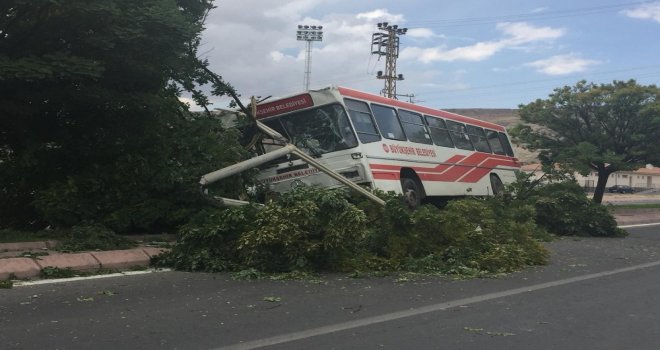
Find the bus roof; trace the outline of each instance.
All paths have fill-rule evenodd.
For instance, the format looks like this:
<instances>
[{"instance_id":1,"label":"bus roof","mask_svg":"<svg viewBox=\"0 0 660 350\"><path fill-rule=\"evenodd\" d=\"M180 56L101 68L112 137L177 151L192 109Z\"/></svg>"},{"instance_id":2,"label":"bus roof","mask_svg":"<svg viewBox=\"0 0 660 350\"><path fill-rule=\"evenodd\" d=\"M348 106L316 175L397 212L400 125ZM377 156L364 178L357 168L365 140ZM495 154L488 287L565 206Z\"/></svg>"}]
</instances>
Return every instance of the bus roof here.
<instances>
[{"instance_id":1,"label":"bus roof","mask_svg":"<svg viewBox=\"0 0 660 350\"><path fill-rule=\"evenodd\" d=\"M496 130L501 132L505 132L505 128L500 125L477 119L438 109L435 109L364 92L344 87L331 86L317 90L311 90L307 92L280 98L257 105L257 119L267 118L267 117L290 112L296 110L314 106L310 93L326 91L331 90L338 91L341 96L354 98L405 109L423 114L434 116Z\"/></svg>"},{"instance_id":2,"label":"bus roof","mask_svg":"<svg viewBox=\"0 0 660 350\"><path fill-rule=\"evenodd\" d=\"M337 87L337 88L342 96L365 100L376 103L393 106L420 113L434 116L479 126L504 132L505 128L500 125L446 111L437 109L430 108L406 102L392 99L381 96L363 92L345 87Z\"/></svg>"}]
</instances>

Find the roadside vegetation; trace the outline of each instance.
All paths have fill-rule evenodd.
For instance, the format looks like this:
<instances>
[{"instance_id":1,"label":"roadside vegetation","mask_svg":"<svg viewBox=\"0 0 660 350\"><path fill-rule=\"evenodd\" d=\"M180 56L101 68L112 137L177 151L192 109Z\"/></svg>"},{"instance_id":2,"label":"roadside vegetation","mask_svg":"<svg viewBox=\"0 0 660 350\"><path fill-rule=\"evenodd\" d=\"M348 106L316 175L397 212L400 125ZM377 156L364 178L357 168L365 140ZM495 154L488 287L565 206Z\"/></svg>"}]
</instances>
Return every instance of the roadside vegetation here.
<instances>
[{"instance_id":1,"label":"roadside vegetation","mask_svg":"<svg viewBox=\"0 0 660 350\"><path fill-rule=\"evenodd\" d=\"M251 205L224 209L212 208L199 213L179 231L179 241L170 252L160 256L154 261L156 265L191 271L250 271L242 274L261 276L261 273L322 272L368 273L389 272L402 272L464 276L483 276L516 271L526 266L546 264L549 252L539 243L556 235L584 235L620 237L625 235L605 208L588 199L577 184L571 181L541 185L522 175L509 189L515 191L512 195L487 198L469 198L451 201L442 209L426 204L411 212L398 196L380 194L387 204L383 207L350 196L346 190L327 190L312 188L298 188L269 202L262 208Z\"/></svg>"},{"instance_id":2,"label":"roadside vegetation","mask_svg":"<svg viewBox=\"0 0 660 350\"><path fill-rule=\"evenodd\" d=\"M622 170L635 170L649 163L658 165L660 161L660 88L655 85L642 85L633 80L615 81L609 84L598 84L579 81L573 86L565 86L554 89L547 99L540 99L525 105L520 105L520 115L523 122L510 130L514 141L533 151L539 151L539 158L544 165L559 164L585 175L591 172L598 173L598 178L593 195L593 200L597 203L601 203L608 179L612 173Z\"/></svg>"}]
</instances>

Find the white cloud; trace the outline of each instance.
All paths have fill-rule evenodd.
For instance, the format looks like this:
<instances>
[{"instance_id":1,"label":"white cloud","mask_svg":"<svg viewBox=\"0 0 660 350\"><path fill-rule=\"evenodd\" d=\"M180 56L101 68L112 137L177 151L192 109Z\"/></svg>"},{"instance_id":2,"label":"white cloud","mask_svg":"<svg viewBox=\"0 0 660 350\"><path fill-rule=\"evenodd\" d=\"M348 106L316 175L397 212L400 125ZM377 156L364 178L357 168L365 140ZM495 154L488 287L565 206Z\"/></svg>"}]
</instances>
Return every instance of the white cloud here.
<instances>
[{"instance_id":1,"label":"white cloud","mask_svg":"<svg viewBox=\"0 0 660 350\"><path fill-rule=\"evenodd\" d=\"M524 22L518 22L514 23L508 22L498 23L496 28L511 37L503 40L508 44L524 44L536 41L553 40L565 35L566 30L562 28L540 27L535 27Z\"/></svg>"},{"instance_id":2,"label":"white cloud","mask_svg":"<svg viewBox=\"0 0 660 350\"><path fill-rule=\"evenodd\" d=\"M423 39L437 36L432 30L425 28L414 28L407 31L406 35L415 38L423 38Z\"/></svg>"},{"instance_id":3,"label":"white cloud","mask_svg":"<svg viewBox=\"0 0 660 350\"><path fill-rule=\"evenodd\" d=\"M356 16L357 19L365 19L369 21L383 21L396 22L396 24L401 24L405 20L403 15L397 15L389 13L387 9L377 9L372 11L358 14Z\"/></svg>"},{"instance_id":4,"label":"white cloud","mask_svg":"<svg viewBox=\"0 0 660 350\"><path fill-rule=\"evenodd\" d=\"M282 52L278 51L271 51L269 55L272 60L276 62L280 62L284 57L285 56Z\"/></svg>"},{"instance_id":5,"label":"white cloud","mask_svg":"<svg viewBox=\"0 0 660 350\"><path fill-rule=\"evenodd\" d=\"M566 30L562 28L538 27L533 26L524 22L512 23L507 22L497 24L496 28L502 32L506 36L500 40L483 41L472 45L448 49L443 46L431 48L407 47L402 52L402 58L415 59L425 63L430 63L436 61L455 61L459 60L470 61L482 61L492 56L503 49L516 47L522 45L545 41L551 41L565 35Z\"/></svg>"},{"instance_id":6,"label":"white cloud","mask_svg":"<svg viewBox=\"0 0 660 350\"><path fill-rule=\"evenodd\" d=\"M189 106L196 106L196 104L192 98L180 96L179 98L178 96L179 101L183 102L183 103L188 105Z\"/></svg>"},{"instance_id":7,"label":"white cloud","mask_svg":"<svg viewBox=\"0 0 660 350\"><path fill-rule=\"evenodd\" d=\"M650 3L642 4L635 8L628 10L621 11L622 13L629 17L641 19L651 19L655 21L660 23L660 2Z\"/></svg>"},{"instance_id":8,"label":"white cloud","mask_svg":"<svg viewBox=\"0 0 660 350\"><path fill-rule=\"evenodd\" d=\"M268 18L272 18L284 20L288 20L295 21L300 20L302 14L307 12L311 10L318 5L319 1L317 0L295 0L284 4L280 6L270 8L266 8L263 13L264 17Z\"/></svg>"},{"instance_id":9,"label":"white cloud","mask_svg":"<svg viewBox=\"0 0 660 350\"><path fill-rule=\"evenodd\" d=\"M566 55L558 55L550 57L546 59L539 60L525 64L526 65L537 69L537 71L548 75L562 75L586 71L590 67L600 63L600 61L581 58L574 54L568 54Z\"/></svg>"}]
</instances>

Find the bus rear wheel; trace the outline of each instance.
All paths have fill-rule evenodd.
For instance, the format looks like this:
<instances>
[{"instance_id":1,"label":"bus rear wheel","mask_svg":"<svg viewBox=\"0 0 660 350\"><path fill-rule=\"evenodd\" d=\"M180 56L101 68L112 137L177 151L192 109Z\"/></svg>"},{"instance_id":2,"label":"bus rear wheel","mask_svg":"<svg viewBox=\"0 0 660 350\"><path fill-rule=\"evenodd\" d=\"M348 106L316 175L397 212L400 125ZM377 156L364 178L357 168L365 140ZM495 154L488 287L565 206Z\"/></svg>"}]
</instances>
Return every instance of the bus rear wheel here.
<instances>
[{"instance_id":1,"label":"bus rear wheel","mask_svg":"<svg viewBox=\"0 0 660 350\"><path fill-rule=\"evenodd\" d=\"M498 196L500 196L504 194L505 190L504 185L500 178L496 175L491 173L490 178L491 186L493 194L493 195Z\"/></svg>"},{"instance_id":2,"label":"bus rear wheel","mask_svg":"<svg viewBox=\"0 0 660 350\"><path fill-rule=\"evenodd\" d=\"M421 202L424 196L422 191L419 185L416 180L409 178L405 177L401 179L403 195L404 200L410 209L415 209L421 205Z\"/></svg>"}]
</instances>

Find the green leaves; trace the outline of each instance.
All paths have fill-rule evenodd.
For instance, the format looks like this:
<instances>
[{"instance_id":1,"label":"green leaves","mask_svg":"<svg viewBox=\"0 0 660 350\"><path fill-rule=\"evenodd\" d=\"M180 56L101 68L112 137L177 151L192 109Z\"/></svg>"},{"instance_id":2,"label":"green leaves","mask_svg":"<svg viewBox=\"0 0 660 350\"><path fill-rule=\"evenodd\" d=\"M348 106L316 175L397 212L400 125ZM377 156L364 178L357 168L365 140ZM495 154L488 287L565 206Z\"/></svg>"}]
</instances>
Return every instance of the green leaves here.
<instances>
[{"instance_id":1,"label":"green leaves","mask_svg":"<svg viewBox=\"0 0 660 350\"><path fill-rule=\"evenodd\" d=\"M654 85L644 86L638 84L633 80L598 85L581 81L572 86L557 88L547 99L520 106L521 119L529 125L518 125L510 131L515 141L532 150L541 150L541 161L548 163L558 163L583 173L595 170L605 179L610 173L620 170L632 170L640 167L647 163L660 160L657 151L660 147L660 90ZM594 198L598 203L602 197L605 182L600 180Z\"/></svg>"},{"instance_id":2,"label":"green leaves","mask_svg":"<svg viewBox=\"0 0 660 350\"><path fill-rule=\"evenodd\" d=\"M178 91L170 88L170 83L196 73L188 68L198 61L190 49L199 42L203 19L212 6L210 1L164 0L130 1L126 0L92 1L40 1L8 0L3 2L0 21L0 219L3 225L24 226L28 224L71 226L86 220L100 222L118 231L170 228L185 221L187 215L199 205L199 199L194 193L199 175L241 158L245 154L237 143L237 134L218 130L219 121L193 117L178 100ZM241 177L216 187L217 192L241 191Z\"/></svg>"},{"instance_id":3,"label":"green leaves","mask_svg":"<svg viewBox=\"0 0 660 350\"><path fill-rule=\"evenodd\" d=\"M240 237L238 249L246 264L267 271L287 271L298 269L336 268L341 260L351 252L355 242L361 241L366 234L366 215L349 202L343 190L330 191L311 188L300 188L282 195L276 202L268 203L265 208L258 213L252 227Z\"/></svg>"}]
</instances>

